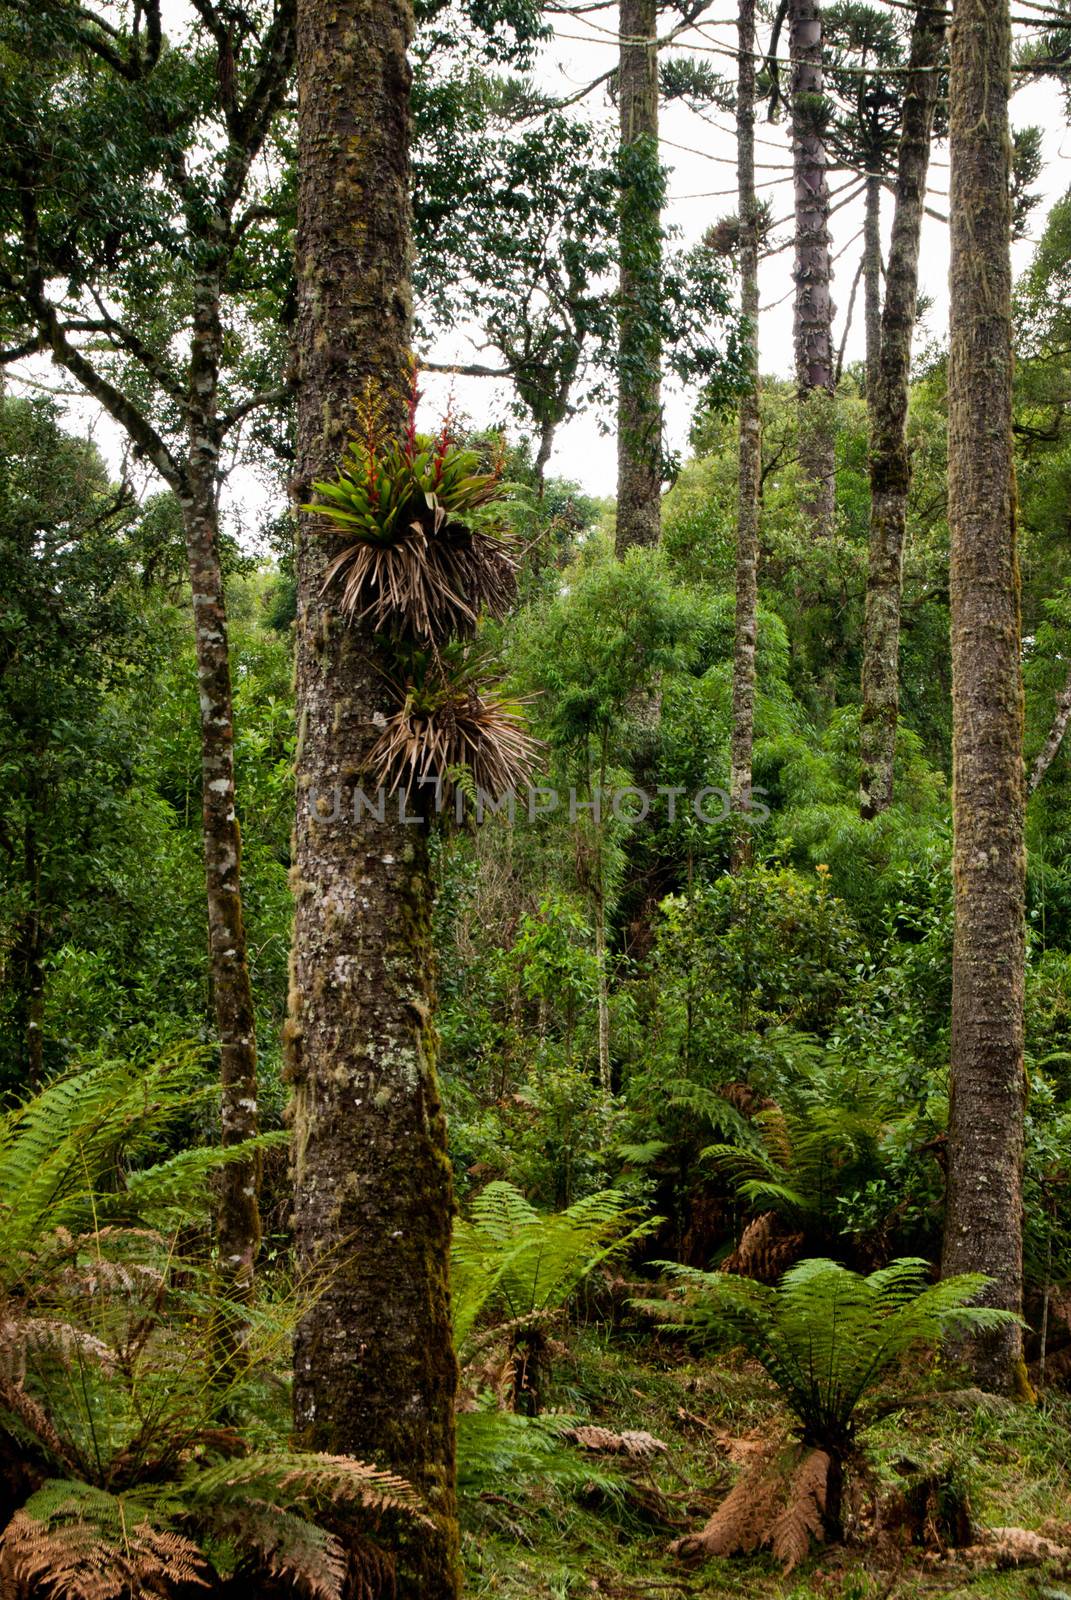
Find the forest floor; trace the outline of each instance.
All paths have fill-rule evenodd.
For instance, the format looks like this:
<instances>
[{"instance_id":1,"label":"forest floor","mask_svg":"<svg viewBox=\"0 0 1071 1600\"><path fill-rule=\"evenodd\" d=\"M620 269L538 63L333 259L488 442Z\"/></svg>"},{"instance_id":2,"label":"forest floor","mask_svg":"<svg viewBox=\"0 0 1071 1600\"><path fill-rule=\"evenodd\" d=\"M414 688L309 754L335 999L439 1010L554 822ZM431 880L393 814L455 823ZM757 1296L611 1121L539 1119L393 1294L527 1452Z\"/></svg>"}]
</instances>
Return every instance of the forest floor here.
<instances>
[{"instance_id":1,"label":"forest floor","mask_svg":"<svg viewBox=\"0 0 1071 1600\"><path fill-rule=\"evenodd\" d=\"M667 1445L665 1452L627 1464L621 1495L565 1493L550 1486L523 1492L508 1484L470 1508L465 1529L466 1593L473 1600L563 1600L584 1595L609 1600L721 1600L744 1595L759 1600L1061 1600L1071 1600L1071 1566L1051 1563L1000 1571L989 1561L977 1570L952 1551L877 1546L864 1537L815 1554L787 1578L770 1556L716 1558L691 1567L669 1553L673 1539L700 1529L757 1443L777 1431L781 1417L757 1368L690 1359L654 1340L588 1329L574 1332L558 1355L550 1406L616 1431L645 1430ZM903 1473L936 1466L967 1496L973 1528L1027 1528L1061 1545L1071 1545L1071 1396L1054 1394L1038 1405L989 1409L964 1402L896 1412L867 1434L868 1458L878 1494L897 1489ZM600 1471L617 1459L601 1457Z\"/></svg>"}]
</instances>

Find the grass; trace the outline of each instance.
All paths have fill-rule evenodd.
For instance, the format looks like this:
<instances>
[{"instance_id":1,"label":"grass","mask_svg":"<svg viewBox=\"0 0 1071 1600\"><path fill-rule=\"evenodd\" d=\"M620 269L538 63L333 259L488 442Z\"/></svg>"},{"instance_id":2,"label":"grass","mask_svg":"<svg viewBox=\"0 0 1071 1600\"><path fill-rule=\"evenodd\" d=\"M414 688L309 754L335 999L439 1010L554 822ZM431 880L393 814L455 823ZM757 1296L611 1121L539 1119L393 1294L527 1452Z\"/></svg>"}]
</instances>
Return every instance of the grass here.
<instances>
[{"instance_id":1,"label":"grass","mask_svg":"<svg viewBox=\"0 0 1071 1600\"><path fill-rule=\"evenodd\" d=\"M465 1507L463 1544L469 1600L690 1600L694 1595L713 1600L952 1600L1071 1600L1071 1580L1046 1577L1043 1569L970 1572L952 1563L905 1559L899 1570L879 1566L866 1547L821 1551L788 1579L768 1557L719 1559L688 1569L667 1553L672 1539L701 1526L735 1475L717 1440L768 1431L781 1416L758 1371L742 1364L693 1360L659 1339L580 1328L557 1360L551 1405L616 1430L643 1429L668 1443L669 1453L630 1475L633 1485L622 1498L560 1492L544 1485L503 1484L501 1493ZM1071 1543L1071 1490L1067 1465L1071 1435L1071 1399L1055 1395L1037 1408L982 1409L927 1406L890 1415L870 1436L875 1474L890 1487L907 1465L952 1465L958 1481L966 1484L977 1525L1027 1527L1061 1543Z\"/></svg>"}]
</instances>

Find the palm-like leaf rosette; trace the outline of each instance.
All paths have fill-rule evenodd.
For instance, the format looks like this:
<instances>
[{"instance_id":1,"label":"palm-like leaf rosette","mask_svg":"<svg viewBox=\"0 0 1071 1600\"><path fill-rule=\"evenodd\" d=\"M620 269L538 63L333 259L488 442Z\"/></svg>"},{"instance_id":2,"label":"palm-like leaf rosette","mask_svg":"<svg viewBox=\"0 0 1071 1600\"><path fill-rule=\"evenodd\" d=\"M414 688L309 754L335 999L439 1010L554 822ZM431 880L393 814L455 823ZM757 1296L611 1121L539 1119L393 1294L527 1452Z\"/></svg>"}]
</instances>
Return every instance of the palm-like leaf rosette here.
<instances>
[{"instance_id":1,"label":"palm-like leaf rosette","mask_svg":"<svg viewBox=\"0 0 1071 1600\"><path fill-rule=\"evenodd\" d=\"M383 427L378 406L367 396L357 409L362 427L348 444L335 481L315 481L316 500L301 509L318 514L350 540L326 565L323 588L337 588L339 608L348 620L392 637L430 642L474 635L481 614L500 618L508 608L516 589L516 548L503 514L509 487L502 483L500 459L483 472L478 452L455 445L448 416L436 437L416 433L414 417L419 393L413 388L405 436L396 438Z\"/></svg>"},{"instance_id":2,"label":"palm-like leaf rosette","mask_svg":"<svg viewBox=\"0 0 1071 1600\"><path fill-rule=\"evenodd\" d=\"M495 691L493 665L485 651L457 642L440 650L402 646L397 663L402 681L389 680L399 702L368 755L367 763L376 784L392 794L399 791L412 796L448 795L461 782L486 795L498 797L528 785L540 746L526 731L522 704Z\"/></svg>"}]
</instances>

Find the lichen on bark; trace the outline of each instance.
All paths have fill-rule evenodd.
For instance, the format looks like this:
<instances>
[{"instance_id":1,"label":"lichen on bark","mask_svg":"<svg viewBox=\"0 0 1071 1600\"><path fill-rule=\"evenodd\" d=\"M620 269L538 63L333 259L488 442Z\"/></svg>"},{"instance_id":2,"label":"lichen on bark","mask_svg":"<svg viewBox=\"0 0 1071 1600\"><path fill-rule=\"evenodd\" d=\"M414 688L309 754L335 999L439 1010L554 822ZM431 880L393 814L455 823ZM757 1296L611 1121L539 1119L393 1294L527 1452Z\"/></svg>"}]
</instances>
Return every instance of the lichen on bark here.
<instances>
[{"instance_id":1,"label":"lichen on bark","mask_svg":"<svg viewBox=\"0 0 1071 1600\"><path fill-rule=\"evenodd\" d=\"M457 1370L451 1342L447 1269L453 1201L443 1113L437 1086L430 928L432 886L426 833L386 806L383 818L353 803L390 694L371 635L342 621L322 573L338 545L308 518L301 518L298 555L297 694L299 729L295 839L295 928L286 1042L293 1101L296 1246L302 1268L318 1278L318 1291L296 1332L294 1424L303 1446L375 1459L407 1476L426 1498L434 1526L417 1530L401 1551L397 1593L405 1600L454 1600L459 1583L452 1411ZM313 480L332 476L353 420L353 401L370 377L398 425L404 414L409 333L409 5L400 0L303 0L298 13L299 150L297 503L308 501Z\"/></svg>"}]
</instances>

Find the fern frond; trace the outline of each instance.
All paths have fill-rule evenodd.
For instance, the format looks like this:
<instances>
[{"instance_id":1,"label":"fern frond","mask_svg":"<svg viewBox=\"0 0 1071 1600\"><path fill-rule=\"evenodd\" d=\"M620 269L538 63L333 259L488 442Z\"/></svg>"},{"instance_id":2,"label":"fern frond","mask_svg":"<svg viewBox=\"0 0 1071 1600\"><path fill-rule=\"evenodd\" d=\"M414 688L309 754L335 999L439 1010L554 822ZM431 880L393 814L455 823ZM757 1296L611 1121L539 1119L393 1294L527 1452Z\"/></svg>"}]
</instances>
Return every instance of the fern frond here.
<instances>
[{"instance_id":1,"label":"fern frond","mask_svg":"<svg viewBox=\"0 0 1071 1600\"><path fill-rule=\"evenodd\" d=\"M497 1182L488 1185L472 1201L469 1218L456 1220L451 1256L455 1341L463 1349L481 1313L492 1303L501 1304L511 1321L561 1306L598 1266L625 1254L657 1225L658 1219L638 1220L629 1198L612 1189L587 1196L560 1213L541 1214L509 1183Z\"/></svg>"},{"instance_id":2,"label":"fern frond","mask_svg":"<svg viewBox=\"0 0 1071 1600\"><path fill-rule=\"evenodd\" d=\"M99 1337L72 1323L44 1317L10 1315L0 1320L0 1369L10 1378L20 1381L24 1378L29 1357L44 1354L54 1356L68 1371L77 1361L89 1360L109 1372L116 1367L115 1351Z\"/></svg>"},{"instance_id":3,"label":"fern frond","mask_svg":"<svg viewBox=\"0 0 1071 1600\"><path fill-rule=\"evenodd\" d=\"M285 1508L347 1505L376 1513L399 1512L424 1521L420 1498L405 1479L392 1472L346 1456L296 1452L252 1454L195 1470L185 1476L180 1486L183 1499L190 1504L207 1503L219 1506L253 1499Z\"/></svg>"},{"instance_id":4,"label":"fern frond","mask_svg":"<svg viewBox=\"0 0 1071 1600\"><path fill-rule=\"evenodd\" d=\"M457 1418L458 1491L462 1498L473 1498L486 1491L500 1491L502 1484L519 1485L533 1481L552 1483L565 1490L582 1490L591 1485L610 1496L621 1496L624 1483L618 1474L579 1455L567 1445L568 1435L580 1425L578 1418L564 1415L523 1416L513 1412L488 1411L462 1412Z\"/></svg>"},{"instance_id":5,"label":"fern frond","mask_svg":"<svg viewBox=\"0 0 1071 1600\"><path fill-rule=\"evenodd\" d=\"M807 1557L812 1539L819 1541L823 1539L830 1457L822 1450L809 1450L802 1457L791 1476L784 1505L769 1529L769 1542L773 1556L781 1562L786 1576Z\"/></svg>"},{"instance_id":6,"label":"fern frond","mask_svg":"<svg viewBox=\"0 0 1071 1600\"><path fill-rule=\"evenodd\" d=\"M671 1106L690 1111L706 1120L714 1131L722 1136L723 1140L735 1139L746 1148L754 1148L757 1142L754 1130L748 1119L724 1095L713 1089L684 1079L672 1081L665 1085L665 1093Z\"/></svg>"},{"instance_id":7,"label":"fern frond","mask_svg":"<svg viewBox=\"0 0 1071 1600\"><path fill-rule=\"evenodd\" d=\"M225 1146L202 1146L183 1150L158 1164L129 1173L123 1193L108 1197L102 1208L110 1215L132 1216L164 1228L189 1224L190 1216L204 1214L212 1198L208 1180L220 1167L238 1162L246 1162L259 1153L288 1145L291 1136L285 1129L262 1134L236 1144Z\"/></svg>"},{"instance_id":8,"label":"fern frond","mask_svg":"<svg viewBox=\"0 0 1071 1600\"><path fill-rule=\"evenodd\" d=\"M256 1592L256 1581L266 1576L286 1584L289 1590L302 1600L343 1600L348 1569L347 1551L339 1538L300 1515L273 1507L246 1504L220 1506L208 1514L213 1535L230 1543L239 1554L239 1573L248 1580L251 1594Z\"/></svg>"}]
</instances>

